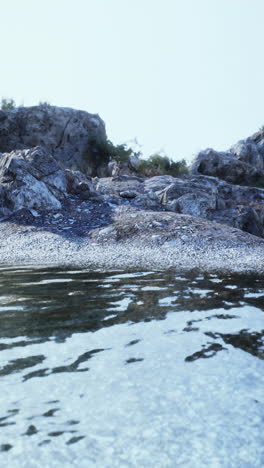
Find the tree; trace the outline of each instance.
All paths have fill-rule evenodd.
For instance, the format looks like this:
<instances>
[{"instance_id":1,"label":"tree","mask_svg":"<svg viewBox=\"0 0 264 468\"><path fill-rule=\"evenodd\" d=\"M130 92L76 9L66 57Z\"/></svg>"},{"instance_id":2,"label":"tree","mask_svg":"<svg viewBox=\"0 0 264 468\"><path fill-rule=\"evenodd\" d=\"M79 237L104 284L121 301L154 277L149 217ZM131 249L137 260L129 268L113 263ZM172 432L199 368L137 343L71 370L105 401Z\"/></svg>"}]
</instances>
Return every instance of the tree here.
<instances>
[{"instance_id":1,"label":"tree","mask_svg":"<svg viewBox=\"0 0 264 468\"><path fill-rule=\"evenodd\" d=\"M11 110L16 108L16 106L15 101L11 98L2 98L1 101L1 110Z\"/></svg>"}]
</instances>

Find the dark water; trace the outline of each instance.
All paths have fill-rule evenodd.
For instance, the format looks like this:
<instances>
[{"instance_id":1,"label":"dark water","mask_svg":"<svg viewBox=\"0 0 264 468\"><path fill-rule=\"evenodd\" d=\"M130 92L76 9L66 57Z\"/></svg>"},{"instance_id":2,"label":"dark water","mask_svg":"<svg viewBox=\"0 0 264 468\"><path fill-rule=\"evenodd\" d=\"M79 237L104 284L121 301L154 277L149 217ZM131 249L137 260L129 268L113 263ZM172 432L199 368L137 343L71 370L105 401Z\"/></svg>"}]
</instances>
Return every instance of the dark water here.
<instances>
[{"instance_id":1,"label":"dark water","mask_svg":"<svg viewBox=\"0 0 264 468\"><path fill-rule=\"evenodd\" d=\"M83 270L5 268L0 268L0 311L1 317L0 340L0 384L1 396L0 419L0 467L7 467L129 467L251 468L264 467L264 279L245 276L241 277L194 276L181 276L173 272L94 272Z\"/></svg>"}]
</instances>

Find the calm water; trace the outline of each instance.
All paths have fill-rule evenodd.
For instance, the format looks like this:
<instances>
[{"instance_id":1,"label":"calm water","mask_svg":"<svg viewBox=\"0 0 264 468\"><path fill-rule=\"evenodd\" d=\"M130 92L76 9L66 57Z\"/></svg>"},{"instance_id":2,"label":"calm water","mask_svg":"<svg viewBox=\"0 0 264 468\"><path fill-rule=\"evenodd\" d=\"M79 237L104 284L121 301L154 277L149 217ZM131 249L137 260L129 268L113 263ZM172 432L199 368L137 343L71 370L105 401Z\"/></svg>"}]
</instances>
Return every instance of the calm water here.
<instances>
[{"instance_id":1,"label":"calm water","mask_svg":"<svg viewBox=\"0 0 264 468\"><path fill-rule=\"evenodd\" d=\"M40 269L4 267L0 269L0 310L1 318L0 341L0 384L1 396L0 419L0 467L17 468L88 467L109 468L120 467L151 468L198 467L251 468L264 467L264 280L251 277L181 276L173 272L93 272L85 270Z\"/></svg>"}]
</instances>

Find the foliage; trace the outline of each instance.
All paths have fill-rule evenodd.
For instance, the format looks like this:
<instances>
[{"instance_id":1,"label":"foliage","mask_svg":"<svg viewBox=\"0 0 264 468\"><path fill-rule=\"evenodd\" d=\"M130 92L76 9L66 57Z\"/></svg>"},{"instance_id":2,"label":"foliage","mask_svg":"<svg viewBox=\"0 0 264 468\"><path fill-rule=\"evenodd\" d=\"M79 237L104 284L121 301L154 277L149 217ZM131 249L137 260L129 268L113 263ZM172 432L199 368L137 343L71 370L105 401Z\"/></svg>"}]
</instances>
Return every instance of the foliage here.
<instances>
[{"instance_id":1,"label":"foliage","mask_svg":"<svg viewBox=\"0 0 264 468\"><path fill-rule=\"evenodd\" d=\"M179 161L174 161L165 155L163 156L159 154L155 154L151 156L146 160L141 160L139 166L138 170L142 175L151 176L159 174L160 175L170 175L176 177L188 173L188 169L186 161L183 159Z\"/></svg>"},{"instance_id":2,"label":"foliage","mask_svg":"<svg viewBox=\"0 0 264 468\"><path fill-rule=\"evenodd\" d=\"M16 108L16 106L15 101L11 98L2 98L1 101L1 110L11 110Z\"/></svg>"},{"instance_id":3,"label":"foliage","mask_svg":"<svg viewBox=\"0 0 264 468\"><path fill-rule=\"evenodd\" d=\"M189 173L189 169L185 159L184 158L179 161L175 161L177 162L171 160L170 171L170 175L175 176L177 176L187 174Z\"/></svg>"},{"instance_id":4,"label":"foliage","mask_svg":"<svg viewBox=\"0 0 264 468\"><path fill-rule=\"evenodd\" d=\"M47 101L39 101L38 106L45 107L49 107L52 105Z\"/></svg>"},{"instance_id":5,"label":"foliage","mask_svg":"<svg viewBox=\"0 0 264 468\"><path fill-rule=\"evenodd\" d=\"M157 153L152 155L147 159L141 159L142 155L140 151L136 152L126 144L115 145L109 140L98 141L95 136L92 136L90 140L90 144L95 147L103 159L107 159L114 160L120 164L129 164L131 155L138 159L138 165L136 171L139 175L150 177L157 175L164 175L179 176L188 173L188 169L186 161L183 159L179 161L174 161L165 155L161 155Z\"/></svg>"},{"instance_id":6,"label":"foliage","mask_svg":"<svg viewBox=\"0 0 264 468\"><path fill-rule=\"evenodd\" d=\"M129 157L131 156L133 152L131 148L128 148L126 144L120 144L115 146L110 140L107 140L106 142L100 145L100 150L107 153L110 158L115 160L118 162L127 162L129 161Z\"/></svg>"},{"instance_id":7,"label":"foliage","mask_svg":"<svg viewBox=\"0 0 264 468\"><path fill-rule=\"evenodd\" d=\"M90 143L91 145L96 147L101 157L105 159L109 158L110 160L114 160L120 163L128 163L131 155L140 156L140 153L135 153L132 148L129 148L127 144L123 144L115 145L109 140L105 140L99 141L95 138L91 136Z\"/></svg>"}]
</instances>

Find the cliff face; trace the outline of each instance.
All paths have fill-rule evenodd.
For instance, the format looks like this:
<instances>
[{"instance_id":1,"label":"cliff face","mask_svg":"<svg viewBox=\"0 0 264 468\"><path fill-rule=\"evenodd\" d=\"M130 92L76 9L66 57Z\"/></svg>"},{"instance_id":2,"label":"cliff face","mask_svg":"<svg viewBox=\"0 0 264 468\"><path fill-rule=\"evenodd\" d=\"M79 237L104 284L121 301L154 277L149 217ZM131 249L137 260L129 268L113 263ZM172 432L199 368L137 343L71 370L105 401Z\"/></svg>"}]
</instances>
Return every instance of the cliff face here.
<instances>
[{"instance_id":1,"label":"cliff face","mask_svg":"<svg viewBox=\"0 0 264 468\"><path fill-rule=\"evenodd\" d=\"M12 110L0 111L0 153L8 153L15 150L20 150L29 149L38 146L42 146L51 154L61 167L74 170L79 170L88 175L99 176L104 174L106 170L108 161L98 153L97 144L106 140L105 124L98 115L88 113L84 111L45 105L30 107L22 107Z\"/></svg>"}]
</instances>

